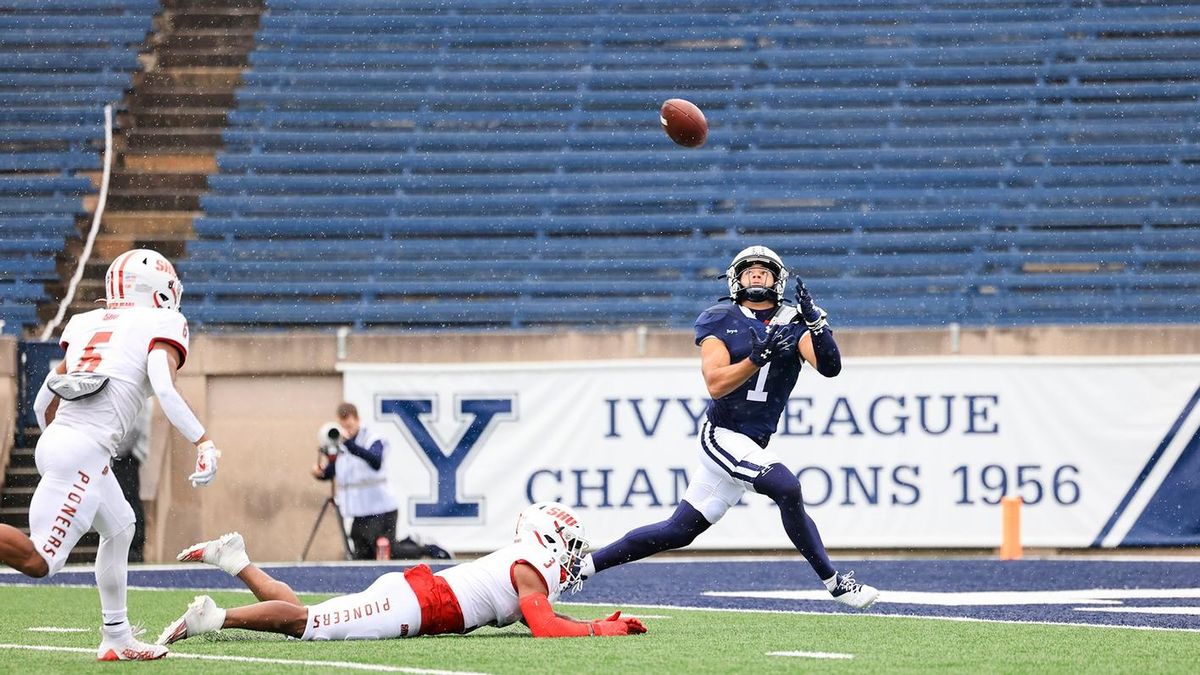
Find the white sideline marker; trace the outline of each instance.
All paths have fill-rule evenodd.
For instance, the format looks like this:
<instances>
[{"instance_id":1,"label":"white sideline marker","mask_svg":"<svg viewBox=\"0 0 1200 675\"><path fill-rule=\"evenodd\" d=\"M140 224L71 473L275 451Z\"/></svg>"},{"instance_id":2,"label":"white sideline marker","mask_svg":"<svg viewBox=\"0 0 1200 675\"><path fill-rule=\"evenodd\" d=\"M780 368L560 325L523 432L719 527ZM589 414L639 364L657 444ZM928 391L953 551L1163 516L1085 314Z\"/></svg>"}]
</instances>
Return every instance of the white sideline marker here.
<instances>
[{"instance_id":1,"label":"white sideline marker","mask_svg":"<svg viewBox=\"0 0 1200 675\"><path fill-rule=\"evenodd\" d=\"M1192 606L1123 606L1119 607L1075 607L1074 610L1084 612L1088 611L1097 612L1164 615L1200 616L1200 607Z\"/></svg>"},{"instance_id":2,"label":"white sideline marker","mask_svg":"<svg viewBox=\"0 0 1200 675\"><path fill-rule=\"evenodd\" d=\"M468 671L453 671L400 667L377 664L358 663L342 661L302 660L199 654L171 652L164 658L169 659L190 659L208 661L220 661L277 665L288 665L321 668L334 668L380 672L393 672L423 675L485 675ZM76 653L83 653L95 658L96 649L39 645L5 644L0 642L0 649Z\"/></svg>"},{"instance_id":3,"label":"white sideline marker","mask_svg":"<svg viewBox=\"0 0 1200 675\"><path fill-rule=\"evenodd\" d=\"M824 659L853 659L855 655L840 653L812 652L801 651L781 651L777 652L767 652L768 656L805 658Z\"/></svg>"}]
</instances>

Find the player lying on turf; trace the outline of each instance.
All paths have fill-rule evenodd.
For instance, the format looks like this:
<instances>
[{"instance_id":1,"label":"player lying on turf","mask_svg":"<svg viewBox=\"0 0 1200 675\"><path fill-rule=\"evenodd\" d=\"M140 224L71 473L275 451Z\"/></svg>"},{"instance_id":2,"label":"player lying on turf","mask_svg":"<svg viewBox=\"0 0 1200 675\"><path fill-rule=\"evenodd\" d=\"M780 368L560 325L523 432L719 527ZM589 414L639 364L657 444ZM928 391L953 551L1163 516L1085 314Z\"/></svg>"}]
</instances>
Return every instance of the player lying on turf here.
<instances>
[{"instance_id":1,"label":"player lying on turf","mask_svg":"<svg viewBox=\"0 0 1200 675\"><path fill-rule=\"evenodd\" d=\"M468 632L485 625L501 627L522 619L536 637L614 636L645 633L646 629L637 618L621 618L619 611L604 620L579 621L554 613L551 603L564 588L576 590L582 583L575 571L587 547L582 526L570 508L554 503L534 503L518 516L514 543L477 560L450 567L435 574L427 565L418 565L402 573L385 573L363 592L336 597L311 607L304 606L290 587L250 563L241 535L234 533L187 548L177 558L183 561L204 561L240 578L261 602L227 610L219 608L209 596L198 596L180 618L164 629L157 642L165 645L196 635L232 628L278 633L306 640L384 639Z\"/></svg>"}]
</instances>

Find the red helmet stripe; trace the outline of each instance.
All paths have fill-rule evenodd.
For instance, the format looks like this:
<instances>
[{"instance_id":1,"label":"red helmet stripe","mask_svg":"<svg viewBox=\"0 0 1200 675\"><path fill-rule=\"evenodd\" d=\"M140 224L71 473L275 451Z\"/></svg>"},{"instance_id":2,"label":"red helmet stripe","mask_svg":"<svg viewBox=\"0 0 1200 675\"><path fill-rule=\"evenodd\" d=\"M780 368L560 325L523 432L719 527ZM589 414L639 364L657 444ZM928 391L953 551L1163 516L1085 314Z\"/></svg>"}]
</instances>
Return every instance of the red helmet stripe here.
<instances>
[{"instance_id":1,"label":"red helmet stripe","mask_svg":"<svg viewBox=\"0 0 1200 675\"><path fill-rule=\"evenodd\" d=\"M124 280L123 270L129 259L133 256L134 252L132 251L125 254L118 267L116 276L117 280L116 284L119 297L123 299L125 297Z\"/></svg>"}]
</instances>

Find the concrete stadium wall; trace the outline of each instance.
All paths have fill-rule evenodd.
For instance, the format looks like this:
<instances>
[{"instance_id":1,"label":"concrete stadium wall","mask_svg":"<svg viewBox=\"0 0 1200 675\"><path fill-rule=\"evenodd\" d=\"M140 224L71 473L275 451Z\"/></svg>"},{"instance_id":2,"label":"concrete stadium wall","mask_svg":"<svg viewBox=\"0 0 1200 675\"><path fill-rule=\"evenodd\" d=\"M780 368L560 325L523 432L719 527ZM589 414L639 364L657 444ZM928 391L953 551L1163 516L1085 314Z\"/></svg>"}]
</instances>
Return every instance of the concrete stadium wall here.
<instances>
[{"instance_id":1,"label":"concrete stadium wall","mask_svg":"<svg viewBox=\"0 0 1200 675\"><path fill-rule=\"evenodd\" d=\"M0 468L7 467L10 452L14 443L19 381L17 357L17 342L14 337L0 338L0 434ZM6 477L0 472L0 490L2 490Z\"/></svg>"},{"instance_id":2,"label":"concrete stadium wall","mask_svg":"<svg viewBox=\"0 0 1200 675\"><path fill-rule=\"evenodd\" d=\"M237 529L246 536L252 558L265 561L297 560L330 489L309 475L316 458L316 429L331 418L342 391L338 362L474 362L551 361L651 357L689 357L697 355L689 331L630 331L592 332L453 334L349 334L341 345L345 358L338 359L339 341L333 334L291 333L195 336L187 364L180 373L179 386L223 452L216 481L207 488L194 489L185 481L193 466L193 449L156 413L152 459L143 472L148 524L147 561L170 561L178 550L195 541ZM837 338L847 356L997 355L1003 356L1200 354L1200 327L1099 327L1013 329L840 331ZM10 423L16 411L15 342L0 339L0 376L0 424ZM308 559L337 560L341 552L332 517L327 516Z\"/></svg>"}]
</instances>

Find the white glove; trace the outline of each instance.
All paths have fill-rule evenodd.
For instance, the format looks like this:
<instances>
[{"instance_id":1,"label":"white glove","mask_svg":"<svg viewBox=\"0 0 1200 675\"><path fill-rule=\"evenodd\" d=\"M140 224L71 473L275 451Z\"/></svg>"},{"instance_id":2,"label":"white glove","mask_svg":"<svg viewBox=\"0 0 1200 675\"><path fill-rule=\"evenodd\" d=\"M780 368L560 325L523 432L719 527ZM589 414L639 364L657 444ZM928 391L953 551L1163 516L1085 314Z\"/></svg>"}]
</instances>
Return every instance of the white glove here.
<instances>
[{"instance_id":1,"label":"white glove","mask_svg":"<svg viewBox=\"0 0 1200 675\"><path fill-rule=\"evenodd\" d=\"M217 469L217 459L221 456L221 452L217 449L212 441L206 441L196 446L197 452L195 470L188 478L194 488L208 485L214 479Z\"/></svg>"}]
</instances>

